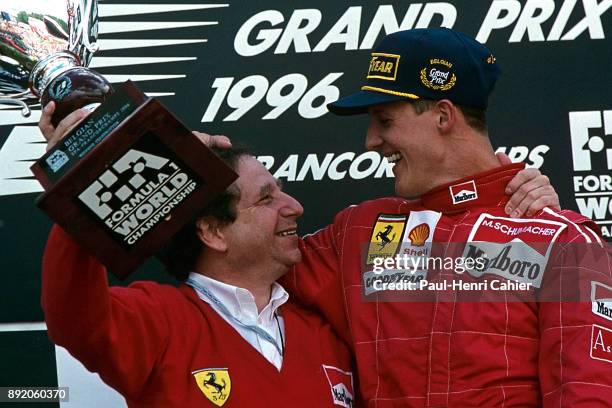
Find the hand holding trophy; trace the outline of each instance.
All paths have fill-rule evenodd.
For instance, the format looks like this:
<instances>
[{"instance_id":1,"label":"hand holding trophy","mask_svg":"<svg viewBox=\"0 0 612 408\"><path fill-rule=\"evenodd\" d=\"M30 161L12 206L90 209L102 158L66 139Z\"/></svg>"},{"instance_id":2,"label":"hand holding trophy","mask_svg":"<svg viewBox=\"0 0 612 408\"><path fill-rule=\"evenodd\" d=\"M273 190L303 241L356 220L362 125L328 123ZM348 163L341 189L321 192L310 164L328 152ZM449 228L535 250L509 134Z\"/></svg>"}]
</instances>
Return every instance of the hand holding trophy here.
<instances>
[{"instance_id":1,"label":"hand holding trophy","mask_svg":"<svg viewBox=\"0 0 612 408\"><path fill-rule=\"evenodd\" d=\"M86 67L98 49L98 8L96 0L47 0L20 2L0 0L0 103L20 104L24 115L29 115L31 106L48 104L52 100L56 105L52 120L54 126L74 110L87 106L96 110L79 124L32 166L32 170L46 191L37 201L37 205L119 277L123 279L193 217L195 213L233 182L237 175L156 100L147 97L129 81L115 91L104 77ZM39 9L24 10L27 6Z\"/></svg>"}]
</instances>

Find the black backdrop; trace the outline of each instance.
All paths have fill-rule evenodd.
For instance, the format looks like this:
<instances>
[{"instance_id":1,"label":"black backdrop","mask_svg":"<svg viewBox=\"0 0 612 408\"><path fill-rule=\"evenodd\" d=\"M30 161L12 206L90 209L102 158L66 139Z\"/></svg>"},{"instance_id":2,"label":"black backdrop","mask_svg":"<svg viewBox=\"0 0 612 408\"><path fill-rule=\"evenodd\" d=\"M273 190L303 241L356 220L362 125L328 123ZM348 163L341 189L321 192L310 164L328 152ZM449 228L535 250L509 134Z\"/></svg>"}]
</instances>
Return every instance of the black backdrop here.
<instances>
[{"instance_id":1,"label":"black backdrop","mask_svg":"<svg viewBox=\"0 0 612 408\"><path fill-rule=\"evenodd\" d=\"M115 82L131 77L143 91L154 94L190 128L231 136L232 140L250 145L266 164L275 161L270 170L284 180L287 191L300 199L306 209L299 232L311 232L328 223L339 209L362 200L394 193L392 175L377 156L365 152L363 145L368 117L343 118L330 115L320 106L338 96L358 89L364 79L372 43L389 29L447 25L484 41L493 51L504 72L490 102L489 125L493 145L549 175L560 196L563 207L579 211L599 222L609 240L612 227L612 190L610 179L612 164L612 53L610 0L449 1L445 2L386 1L250 1L215 4L184 0L177 4L155 0L140 3L113 0L100 2L100 51L92 66ZM33 122L19 120L15 110L6 107L0 110L0 269L2 273L0 323L43 321L39 303L40 259L50 221L34 207L34 200L41 190L27 168L45 149ZM158 264L151 260L134 275L133 279L166 279ZM0 335L0 346L8 352L25 343ZM273 119L261 119L275 108L286 110ZM228 117L237 109L246 111L239 119ZM323 171L308 170L311 164L323 166ZM19 357L15 357L16 371L22 370ZM48 345L42 345L39 353L48 353ZM166 4L166 12L154 7Z\"/></svg>"}]
</instances>

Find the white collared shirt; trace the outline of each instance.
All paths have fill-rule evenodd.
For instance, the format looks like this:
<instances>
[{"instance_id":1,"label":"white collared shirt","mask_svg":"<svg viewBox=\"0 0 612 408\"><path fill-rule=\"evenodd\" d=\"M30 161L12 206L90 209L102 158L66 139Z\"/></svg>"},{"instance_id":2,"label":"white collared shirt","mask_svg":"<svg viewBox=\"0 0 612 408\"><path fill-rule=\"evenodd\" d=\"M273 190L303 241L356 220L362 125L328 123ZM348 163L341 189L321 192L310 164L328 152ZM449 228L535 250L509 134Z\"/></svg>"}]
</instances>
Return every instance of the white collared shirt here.
<instances>
[{"instance_id":1,"label":"white collared shirt","mask_svg":"<svg viewBox=\"0 0 612 408\"><path fill-rule=\"evenodd\" d=\"M275 282L272 287L270 302L258 313L254 297L249 290L224 283L200 274L192 272L189 277L212 292L215 297L229 310L233 317L244 324L258 326L273 337L282 351L284 347L285 331L283 318L276 313L277 309L288 300L289 295L281 285ZM283 360L283 356L274 345L262 338L258 334L235 323L229 317L224 315L212 301L203 295L196 291L201 299L207 303L251 345L280 371Z\"/></svg>"}]
</instances>

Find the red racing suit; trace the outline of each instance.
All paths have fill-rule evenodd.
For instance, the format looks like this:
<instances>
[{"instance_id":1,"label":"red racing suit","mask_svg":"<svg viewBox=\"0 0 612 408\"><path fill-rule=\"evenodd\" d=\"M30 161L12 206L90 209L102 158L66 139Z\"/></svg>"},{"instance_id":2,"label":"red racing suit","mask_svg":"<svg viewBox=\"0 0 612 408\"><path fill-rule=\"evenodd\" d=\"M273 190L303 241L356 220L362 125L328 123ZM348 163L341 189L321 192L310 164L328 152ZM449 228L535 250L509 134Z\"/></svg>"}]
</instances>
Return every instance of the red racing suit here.
<instances>
[{"instance_id":1,"label":"red racing suit","mask_svg":"<svg viewBox=\"0 0 612 408\"><path fill-rule=\"evenodd\" d=\"M385 301L386 291L372 291L377 275L372 272L371 262L377 255L391 256L401 253L415 254L431 245L473 242L478 252L501 248L510 241L539 242L545 250L535 250L524 260L504 251L505 271L491 267L478 277L465 272L462 277L476 282L494 278L507 282L508 274L518 273L540 285L547 276L562 290L590 291L592 285L611 290L610 257L579 257L570 250L572 244L592 245L605 252L609 250L594 231L598 230L592 221L571 211L541 211L529 220L507 219L503 208L507 200L504 188L522 166L509 165L434 189L416 201L394 198L377 199L347 208L337 215L333 224L302 240L303 261L284 280L283 284L306 305L319 310L346 340L356 357L361 396L371 407L594 407L612 405L612 296L601 301L554 301L542 302L513 300L511 292L492 302L461 301L462 292L453 289L429 293L429 301ZM575 287L574 277L581 274L588 276Z\"/></svg>"}]
</instances>

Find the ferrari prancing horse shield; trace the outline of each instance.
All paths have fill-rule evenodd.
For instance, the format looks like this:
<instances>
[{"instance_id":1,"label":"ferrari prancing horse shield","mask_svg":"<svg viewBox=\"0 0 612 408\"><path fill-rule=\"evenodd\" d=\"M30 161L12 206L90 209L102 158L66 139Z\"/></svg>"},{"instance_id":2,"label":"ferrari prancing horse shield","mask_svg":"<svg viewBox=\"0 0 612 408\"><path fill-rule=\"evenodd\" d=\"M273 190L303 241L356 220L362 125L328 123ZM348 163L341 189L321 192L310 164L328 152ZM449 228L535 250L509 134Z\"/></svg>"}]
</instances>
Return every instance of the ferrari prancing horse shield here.
<instances>
[{"instance_id":1,"label":"ferrari prancing horse shield","mask_svg":"<svg viewBox=\"0 0 612 408\"><path fill-rule=\"evenodd\" d=\"M223 406L228 399L231 391L231 380L229 375L228 368L209 368L192 372L198 386L204 395L214 404L220 407Z\"/></svg>"}]
</instances>

